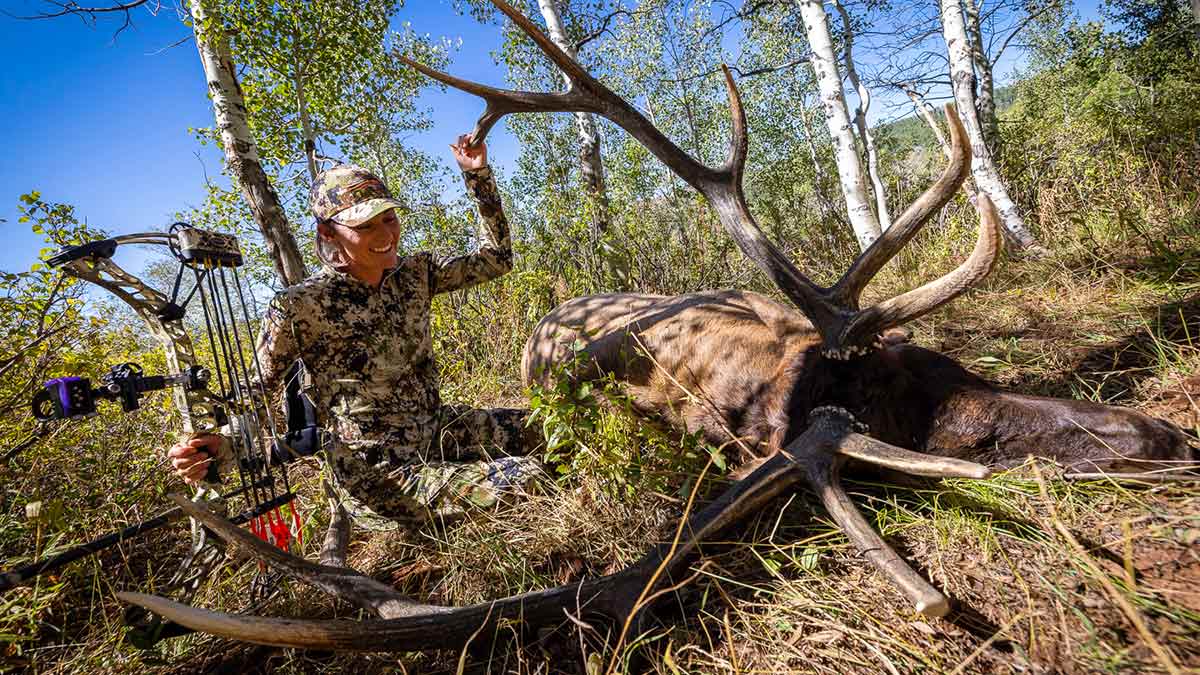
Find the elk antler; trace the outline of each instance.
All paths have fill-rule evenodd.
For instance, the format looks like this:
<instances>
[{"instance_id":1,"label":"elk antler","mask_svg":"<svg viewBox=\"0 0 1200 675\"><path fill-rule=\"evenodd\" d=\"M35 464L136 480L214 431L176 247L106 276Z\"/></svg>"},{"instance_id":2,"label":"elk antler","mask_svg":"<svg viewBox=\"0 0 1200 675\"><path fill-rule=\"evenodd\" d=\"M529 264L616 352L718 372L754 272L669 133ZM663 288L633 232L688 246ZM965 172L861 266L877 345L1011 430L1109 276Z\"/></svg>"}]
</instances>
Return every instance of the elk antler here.
<instances>
[{"instance_id":1,"label":"elk antler","mask_svg":"<svg viewBox=\"0 0 1200 675\"><path fill-rule=\"evenodd\" d=\"M826 407L812 411L807 431L679 527L676 541L661 544L627 569L609 576L464 607L445 607L414 602L388 587L353 570L314 564L264 543L203 507L181 498L176 500L186 512L227 540L236 540L257 556L291 576L378 614L383 619L363 622L340 620L317 621L231 615L194 608L156 596L119 592L121 600L142 606L181 625L223 637L276 646L377 651L407 651L462 647L477 635L489 640L504 623L520 622L525 629L563 624L566 615L610 618L614 625L635 621L660 590L675 586L700 553L701 542L717 538L724 531L759 512L771 500L807 481L817 492L833 519L852 541L924 615L941 617L950 609L946 598L912 569L871 528L840 485L839 468L847 458L924 476L986 478L990 471L980 464L903 450L853 431L854 421L847 411Z\"/></svg>"},{"instance_id":2,"label":"elk antler","mask_svg":"<svg viewBox=\"0 0 1200 675\"><path fill-rule=\"evenodd\" d=\"M732 118L732 130L728 160L718 168L707 167L677 146L630 104L598 81L540 31L533 22L504 0L490 1L528 35L572 83L566 92L552 94L498 89L458 78L405 58L404 62L437 81L485 99L486 107L473 132L472 143L483 139L494 124L506 114L522 112L587 112L602 115L628 132L675 173L704 195L739 246L808 317L822 336L825 354L843 358L865 350L882 330L905 323L945 304L990 272L1002 246L997 231L999 221L990 202L982 199L977 205L982 221L978 243L971 257L952 274L869 310L859 311L861 292L875 275L958 190L970 169L971 152L953 104L946 107L952 142L949 163L936 182L914 202L889 229L856 259L844 276L830 288L821 288L806 277L764 234L747 206L742 186L748 143L746 120L739 93L728 68L722 65Z\"/></svg>"}]
</instances>

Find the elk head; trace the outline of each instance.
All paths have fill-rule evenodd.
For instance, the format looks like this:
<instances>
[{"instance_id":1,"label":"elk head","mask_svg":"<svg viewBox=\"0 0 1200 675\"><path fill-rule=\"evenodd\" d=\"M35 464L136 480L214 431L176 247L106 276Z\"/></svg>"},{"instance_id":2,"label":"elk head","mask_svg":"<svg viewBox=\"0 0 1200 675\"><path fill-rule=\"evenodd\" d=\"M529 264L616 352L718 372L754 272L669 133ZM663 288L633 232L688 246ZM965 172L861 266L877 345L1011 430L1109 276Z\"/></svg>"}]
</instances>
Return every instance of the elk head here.
<instances>
[{"instance_id":1,"label":"elk head","mask_svg":"<svg viewBox=\"0 0 1200 675\"><path fill-rule=\"evenodd\" d=\"M518 112L588 112L603 115L635 137L666 165L705 196L745 254L757 263L800 311L782 310L781 319L798 338L793 350L777 339L766 345L784 355L768 374L790 377L783 398L767 412L775 452L750 475L679 525L672 541L657 547L628 569L606 577L461 608L432 606L413 602L380 583L345 568L312 564L275 549L182 499L185 510L227 538L238 539L264 559L293 576L369 610L383 619L368 622L295 620L235 616L196 609L151 596L124 593L120 596L186 626L235 639L282 646L399 651L459 647L475 639L488 640L503 622L520 622L526 627L565 623L565 617L602 616L612 619L620 642L651 601L687 581L687 568L699 554L701 544L756 513L776 497L807 483L849 538L922 613L939 617L949 610L949 601L902 560L868 525L840 485L839 470L846 459L922 476L986 478L989 468L972 461L913 452L866 434L862 421L890 430L884 420L872 417L873 397L851 402L867 420L857 420L829 390L839 390L843 378L878 361L896 360L908 364L915 378L921 378L920 355L880 342L881 332L926 314L960 294L989 272L1001 251L1000 222L987 197L980 197L981 231L972 255L953 272L922 287L868 308L859 308L860 293L873 276L955 192L969 171L970 153L953 109L948 112L955 146L949 165L936 182L828 289L813 284L762 234L747 206L741 185L747 149L746 121L737 89L727 69L725 75L733 122L730 154L723 166L713 169L688 156L629 104L588 74L527 18L503 0L491 0L568 76L572 88L562 93L508 91L466 81L408 60L409 65L441 83L482 97L487 104L472 137L477 143L503 115ZM613 336L635 336L641 324L598 296L568 306L594 309L588 316L612 319ZM694 297L634 299L630 302L704 305ZM883 434L907 443L907 426ZM807 386L789 375L818 373ZM926 432L926 438L950 438L942 428ZM551 347L533 358L553 358Z\"/></svg>"}]
</instances>

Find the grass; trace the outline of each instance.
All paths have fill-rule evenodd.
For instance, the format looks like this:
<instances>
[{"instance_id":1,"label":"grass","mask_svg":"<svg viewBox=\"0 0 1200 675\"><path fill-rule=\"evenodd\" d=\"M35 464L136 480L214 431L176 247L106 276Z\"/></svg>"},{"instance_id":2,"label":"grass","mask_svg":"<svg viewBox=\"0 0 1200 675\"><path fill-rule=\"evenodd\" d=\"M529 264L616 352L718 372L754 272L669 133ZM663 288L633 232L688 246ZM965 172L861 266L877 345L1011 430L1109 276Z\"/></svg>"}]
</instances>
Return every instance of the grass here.
<instances>
[{"instance_id":1,"label":"grass","mask_svg":"<svg viewBox=\"0 0 1200 675\"><path fill-rule=\"evenodd\" d=\"M612 653L589 627L572 626L565 639L526 642L518 650L430 654L329 654L259 648L198 635L171 641L157 651L139 652L120 642L122 606L112 598L115 590L152 588L166 578L183 545L183 529L164 532L0 598L0 670L48 672L465 672L603 672L611 661L619 672L692 673L816 673L1165 672L1200 669L1200 486L1179 484L1138 487L1109 481L1065 482L1052 466L1027 464L984 481L946 480L903 487L868 481L847 483L865 516L912 564L954 599L956 611L944 621L918 617L826 518L815 495L802 491L780 500L710 551L695 581L655 612L662 620ZM1005 386L1028 393L1074 397L1131 406L1200 432L1200 280L1195 243L1147 247L1141 233L1096 247L1094 231L1087 243L1055 242L1050 257L1008 262L969 297L913 325L917 343L942 350ZM693 489L704 499L726 484L719 476L690 486L711 455L698 449L685 461L660 456L676 442L636 425L614 408L564 416L589 421L574 442L587 449L565 478L521 503L460 523L413 532L356 533L350 564L413 595L448 604L464 604L615 571L672 534ZM57 486L55 468L74 456L26 454L2 468L6 494L0 532L4 568L53 541L74 542L121 519L138 520L173 486L140 447L100 448L92 444L73 452L106 459L88 465L93 511L82 497L67 499L67 522L39 532L22 518L24 502ZM493 347L474 346L471 359L450 363L446 397L496 405L520 403L514 356L530 320L522 306L494 315ZM896 265L871 289L877 299L952 267L966 248L961 232L924 233L903 256L939 251L934 265ZM360 618L358 613L305 588L288 586L259 612L270 615ZM196 598L201 607L237 608L256 567L243 563L217 575ZM315 466L299 470L310 557L315 555L326 517L318 497ZM120 422L110 435L165 433L168 426L147 414ZM449 313L438 320L446 355L471 342ZM508 307L480 289L461 303ZM527 287L497 290L518 299L534 295Z\"/></svg>"}]
</instances>

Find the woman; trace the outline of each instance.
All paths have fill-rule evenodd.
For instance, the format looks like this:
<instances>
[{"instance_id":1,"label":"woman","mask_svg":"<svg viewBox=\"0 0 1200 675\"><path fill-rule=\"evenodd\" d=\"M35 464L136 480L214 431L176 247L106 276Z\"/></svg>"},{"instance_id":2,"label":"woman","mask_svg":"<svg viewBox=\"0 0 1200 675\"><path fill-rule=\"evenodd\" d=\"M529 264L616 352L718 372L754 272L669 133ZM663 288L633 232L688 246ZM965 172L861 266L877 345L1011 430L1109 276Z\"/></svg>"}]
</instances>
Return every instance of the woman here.
<instances>
[{"instance_id":1,"label":"woman","mask_svg":"<svg viewBox=\"0 0 1200 675\"><path fill-rule=\"evenodd\" d=\"M484 230L479 251L444 261L424 252L401 258L396 251L401 229L394 209L403 207L377 177L358 167L343 165L322 172L314 181L309 204L318 222L316 248L324 268L303 282L278 293L269 308L257 348L266 392L278 391L284 372L298 357L304 362L312 382L310 394L330 433L333 473L344 490L375 513L409 524L434 518L458 516L473 506L489 506L505 493L520 489L540 470L540 464L527 454L541 441L537 433L524 427L526 410L482 409L441 405L430 333L431 296L495 279L512 269L510 234L483 143L470 148L465 134L451 147L472 197L477 201ZM225 439L207 434L173 446L168 453L177 474L190 483L200 480Z\"/></svg>"}]
</instances>

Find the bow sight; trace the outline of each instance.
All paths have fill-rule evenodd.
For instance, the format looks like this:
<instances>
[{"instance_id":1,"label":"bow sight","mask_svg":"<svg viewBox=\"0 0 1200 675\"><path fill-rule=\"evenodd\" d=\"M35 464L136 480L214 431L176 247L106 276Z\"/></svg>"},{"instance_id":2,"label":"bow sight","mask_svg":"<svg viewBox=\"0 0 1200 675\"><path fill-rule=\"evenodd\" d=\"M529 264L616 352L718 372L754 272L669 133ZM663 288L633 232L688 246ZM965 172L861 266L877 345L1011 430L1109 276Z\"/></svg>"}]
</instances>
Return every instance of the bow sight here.
<instances>
[{"instance_id":1,"label":"bow sight","mask_svg":"<svg viewBox=\"0 0 1200 675\"><path fill-rule=\"evenodd\" d=\"M140 365L133 363L125 363L111 367L110 372L101 377L101 387L92 387L90 379L83 377L61 377L44 382L44 389L36 394L33 400L33 413L35 418L42 422L58 419L83 419L97 414L96 401L102 399L120 401L124 413L139 409L142 396L146 392L160 390L170 386L179 385L186 390L206 389L211 376L210 371L198 365L190 366L186 372L174 375L145 376Z\"/></svg>"}]
</instances>

